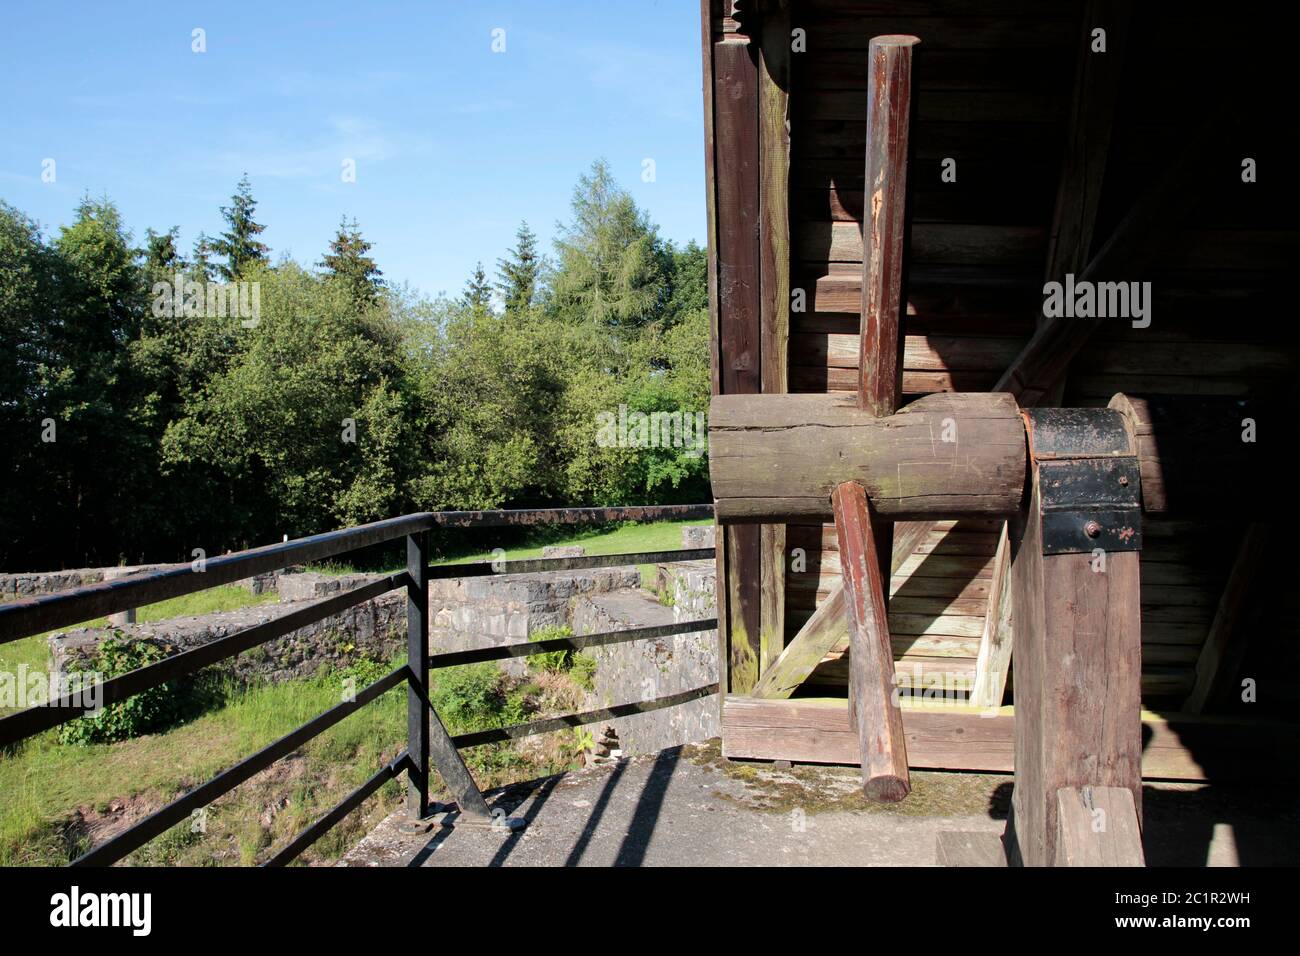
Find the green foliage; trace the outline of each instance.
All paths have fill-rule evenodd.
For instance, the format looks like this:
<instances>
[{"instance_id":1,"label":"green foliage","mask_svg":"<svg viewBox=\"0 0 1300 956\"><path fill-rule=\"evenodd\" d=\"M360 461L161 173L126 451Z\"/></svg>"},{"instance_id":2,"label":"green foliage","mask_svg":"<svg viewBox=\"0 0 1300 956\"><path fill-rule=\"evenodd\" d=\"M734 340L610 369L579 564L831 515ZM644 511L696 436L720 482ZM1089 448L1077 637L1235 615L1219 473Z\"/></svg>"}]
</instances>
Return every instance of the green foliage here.
<instances>
[{"instance_id":1,"label":"green foliage","mask_svg":"<svg viewBox=\"0 0 1300 956\"><path fill-rule=\"evenodd\" d=\"M176 683L168 682L132 696L123 701L103 707L98 714L89 714L64 724L59 729L59 741L64 744L84 745L123 741L169 726L185 715L186 709ZM105 680L154 664L168 656L162 648L145 641L124 641L120 631L104 639L91 659L75 668L70 668L70 673Z\"/></svg>"},{"instance_id":2,"label":"green foliage","mask_svg":"<svg viewBox=\"0 0 1300 956\"><path fill-rule=\"evenodd\" d=\"M543 264L536 247L536 237L526 222L521 222L516 237L516 247L510 250L506 258L498 260L498 281L496 287L502 296L506 312L515 315L526 315L534 305Z\"/></svg>"},{"instance_id":3,"label":"green foliage","mask_svg":"<svg viewBox=\"0 0 1300 956\"><path fill-rule=\"evenodd\" d=\"M455 731L472 729L480 730L504 725L502 713L506 703L506 695L503 685L503 673L492 661L479 664L461 665L436 671L432 684L430 700L439 716Z\"/></svg>"},{"instance_id":4,"label":"green foliage","mask_svg":"<svg viewBox=\"0 0 1300 956\"><path fill-rule=\"evenodd\" d=\"M590 689L596 667L596 659L571 649L563 649L535 654L527 658L527 666L534 671L569 675L578 685ZM547 626L533 631L529 636L529 642L539 642L564 638L573 636L572 630L567 626Z\"/></svg>"},{"instance_id":5,"label":"green foliage","mask_svg":"<svg viewBox=\"0 0 1300 956\"><path fill-rule=\"evenodd\" d=\"M252 196L250 181L245 173L239 182L230 207L221 206L221 213L227 224L227 228L220 238L209 243L212 252L226 257L226 263L217 267L218 274L227 281L235 281L244 277L246 272L257 266L265 266L269 261L269 248L256 237L264 231L265 226L255 221L256 200Z\"/></svg>"},{"instance_id":6,"label":"green foliage","mask_svg":"<svg viewBox=\"0 0 1300 956\"><path fill-rule=\"evenodd\" d=\"M366 255L373 246L362 237L355 218L350 223L345 217L320 264L334 281L341 283L348 291L351 299L357 307L363 308L375 305L383 285L382 273L373 259Z\"/></svg>"},{"instance_id":7,"label":"green foliage","mask_svg":"<svg viewBox=\"0 0 1300 956\"><path fill-rule=\"evenodd\" d=\"M680 249L660 239L652 223L600 161L580 181L549 263L525 223L497 268L496 291L505 309L494 310L492 285L480 264L459 299L427 299L384 281L356 222L344 219L314 272L288 260L270 266L247 177L223 212L227 228L217 240L200 235L188 257L180 255L178 230L147 231L138 249L110 201L83 199L74 222L51 239L20 212L0 202L0 429L10 442L10 465L0 473L0 565L24 568L187 560L196 545L211 554L421 510L670 502L708 499L707 458L701 444L601 442L599 423L613 415L693 415L708 408L709 380L706 254L694 243ZM229 315L182 315L161 307L158 283L173 284L179 278L203 284L215 277L258 283L260 320L254 328Z\"/></svg>"}]
</instances>

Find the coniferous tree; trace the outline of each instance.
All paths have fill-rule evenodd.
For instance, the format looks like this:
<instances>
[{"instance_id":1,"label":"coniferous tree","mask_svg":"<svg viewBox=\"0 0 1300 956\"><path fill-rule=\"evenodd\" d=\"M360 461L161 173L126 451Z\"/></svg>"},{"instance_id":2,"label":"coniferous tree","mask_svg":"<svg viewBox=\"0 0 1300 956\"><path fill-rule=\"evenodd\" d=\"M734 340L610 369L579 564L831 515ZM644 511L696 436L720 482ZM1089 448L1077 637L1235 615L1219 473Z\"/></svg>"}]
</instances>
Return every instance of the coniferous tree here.
<instances>
[{"instance_id":1,"label":"coniferous tree","mask_svg":"<svg viewBox=\"0 0 1300 956\"><path fill-rule=\"evenodd\" d=\"M216 268L211 261L214 251L212 241L204 232L200 232L194 244L192 255L192 261L194 269L201 281L206 282L213 278Z\"/></svg>"},{"instance_id":2,"label":"coniferous tree","mask_svg":"<svg viewBox=\"0 0 1300 956\"><path fill-rule=\"evenodd\" d=\"M476 315L486 314L490 313L491 287L489 283L481 261L476 264L474 273L467 282L465 291L461 300L461 304Z\"/></svg>"},{"instance_id":3,"label":"coniferous tree","mask_svg":"<svg viewBox=\"0 0 1300 956\"><path fill-rule=\"evenodd\" d=\"M507 313L524 314L532 307L536 296L538 280L542 265L536 249L536 237L525 220L518 228L515 248L509 250L507 257L498 260L498 280L496 287L502 295Z\"/></svg>"},{"instance_id":4,"label":"coniferous tree","mask_svg":"<svg viewBox=\"0 0 1300 956\"><path fill-rule=\"evenodd\" d=\"M228 228L220 238L211 242L213 252L226 257L226 263L217 265L218 272L226 281L234 281L251 265L268 263L269 248L256 238L266 228L254 219L256 201L252 195L249 180L246 173L241 179L232 198L232 205L220 207Z\"/></svg>"},{"instance_id":5,"label":"coniferous tree","mask_svg":"<svg viewBox=\"0 0 1300 956\"><path fill-rule=\"evenodd\" d=\"M329 249L319 264L327 274L344 283L357 303L365 305L373 304L376 300L383 283L381 271L373 259L366 255L373 246L362 237L356 219L350 221L344 216Z\"/></svg>"},{"instance_id":6,"label":"coniferous tree","mask_svg":"<svg viewBox=\"0 0 1300 956\"><path fill-rule=\"evenodd\" d=\"M151 228L146 230L146 243L143 251L145 259L144 267L147 275L152 276L169 273L185 267L185 261L177 249L178 227L173 227L165 233L159 233Z\"/></svg>"}]
</instances>

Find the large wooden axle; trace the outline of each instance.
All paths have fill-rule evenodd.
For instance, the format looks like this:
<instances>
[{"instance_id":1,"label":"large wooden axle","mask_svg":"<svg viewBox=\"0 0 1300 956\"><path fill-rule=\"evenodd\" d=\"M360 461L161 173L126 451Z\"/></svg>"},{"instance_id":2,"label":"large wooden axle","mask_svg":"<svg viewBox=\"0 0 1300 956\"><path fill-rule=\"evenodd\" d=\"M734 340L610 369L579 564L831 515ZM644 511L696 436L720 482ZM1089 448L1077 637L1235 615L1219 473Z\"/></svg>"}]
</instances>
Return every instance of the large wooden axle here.
<instances>
[{"instance_id":1,"label":"large wooden axle","mask_svg":"<svg viewBox=\"0 0 1300 956\"><path fill-rule=\"evenodd\" d=\"M715 395L710 405L709 438L710 473L718 522L729 523L829 520L833 517L831 494L840 483L853 480L863 486L875 515L894 520L1014 515L1022 503L1026 472L1025 426L1014 397L1001 393L928 395L880 419L859 408L855 394Z\"/></svg>"}]
</instances>

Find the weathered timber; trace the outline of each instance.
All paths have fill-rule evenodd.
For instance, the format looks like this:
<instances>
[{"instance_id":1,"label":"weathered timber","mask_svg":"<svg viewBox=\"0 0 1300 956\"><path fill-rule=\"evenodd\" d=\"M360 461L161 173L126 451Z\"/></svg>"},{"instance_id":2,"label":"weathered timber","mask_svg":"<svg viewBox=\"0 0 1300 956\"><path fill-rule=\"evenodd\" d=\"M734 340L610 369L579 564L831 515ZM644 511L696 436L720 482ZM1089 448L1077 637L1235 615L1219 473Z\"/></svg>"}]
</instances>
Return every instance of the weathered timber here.
<instances>
[{"instance_id":1,"label":"weathered timber","mask_svg":"<svg viewBox=\"0 0 1300 956\"><path fill-rule=\"evenodd\" d=\"M1145 865L1139 821L1132 791L1124 787L1063 787L1056 792L1057 811L1056 866L1081 866L1140 867Z\"/></svg>"},{"instance_id":2,"label":"weathered timber","mask_svg":"<svg viewBox=\"0 0 1300 956\"><path fill-rule=\"evenodd\" d=\"M1184 705L1184 710L1190 713L1200 713L1222 683L1224 662L1233 656L1230 652L1233 640L1242 641L1241 624L1249 612L1247 600L1252 584L1257 578L1264 560L1269 537L1269 525L1257 522L1249 525L1243 537L1232 569L1197 660L1194 686Z\"/></svg>"},{"instance_id":3,"label":"weathered timber","mask_svg":"<svg viewBox=\"0 0 1300 956\"><path fill-rule=\"evenodd\" d=\"M731 35L711 45L711 109L715 126L715 143L711 155L714 183L712 236L716 242L710 254L716 257L716 301L710 306L717 323L715 393L750 394L762 392L762 348L763 340L761 266L761 164L759 118L759 77L755 48L741 35ZM764 562L763 536L759 527L720 528L719 604L725 627L727 678L722 684L734 690L747 691L757 679L762 655L761 639L763 616L762 586Z\"/></svg>"},{"instance_id":4,"label":"weathered timber","mask_svg":"<svg viewBox=\"0 0 1300 956\"><path fill-rule=\"evenodd\" d=\"M1095 571L1091 553L1044 554L1040 475L1037 468L1026 514L1018 519L1024 532L1014 535L1012 579L1015 630L1016 746L1011 837L1025 866L1050 866L1056 861L1057 823L1056 793L1061 787L1109 786L1130 788L1140 817L1142 740L1140 716L1141 655L1139 609L1139 551L1116 551L1107 555L1105 574Z\"/></svg>"},{"instance_id":5,"label":"weathered timber","mask_svg":"<svg viewBox=\"0 0 1300 956\"><path fill-rule=\"evenodd\" d=\"M790 318L789 128L790 46L790 8L788 0L776 0L765 5L761 13L758 106L760 162L760 212L761 384L763 392L781 394L788 391L788 353ZM786 530L784 524L763 524L760 535L761 592L760 603L760 675L783 651L785 640L785 570Z\"/></svg>"},{"instance_id":6,"label":"weathered timber","mask_svg":"<svg viewBox=\"0 0 1300 956\"><path fill-rule=\"evenodd\" d=\"M869 66L865 181L871 196L863 229L863 265L859 395L861 407L879 417L895 413L901 388L902 357L901 312L903 304L904 264L907 234L906 191L911 88L912 48L920 40L911 36L883 36L872 39L868 52Z\"/></svg>"},{"instance_id":7,"label":"weathered timber","mask_svg":"<svg viewBox=\"0 0 1300 956\"><path fill-rule=\"evenodd\" d=\"M812 615L771 666L765 670L752 692L755 697L778 699L788 698L834 648L847 640L848 630L843 588L839 583L818 605Z\"/></svg>"},{"instance_id":8,"label":"weathered timber","mask_svg":"<svg viewBox=\"0 0 1300 956\"><path fill-rule=\"evenodd\" d=\"M1148 191L1137 201L1076 279L1089 282L1122 278L1127 281L1144 274L1190 206L1186 194L1204 163L1205 145L1224 135L1224 116L1215 116L1185 145L1163 176L1156 177ZM996 384L995 391L1012 391L1024 407L1035 407L1051 394L1056 383L1079 350L1104 323L1093 319L1058 318L1042 323Z\"/></svg>"},{"instance_id":9,"label":"weathered timber","mask_svg":"<svg viewBox=\"0 0 1300 956\"><path fill-rule=\"evenodd\" d=\"M850 663L850 716L858 731L864 792L872 800L897 803L910 793L901 712L895 699L893 654L885 605L885 585L872 531L871 508L862 485L846 481L835 488L832 501L841 552L845 607L847 612L851 650Z\"/></svg>"},{"instance_id":10,"label":"weathered timber","mask_svg":"<svg viewBox=\"0 0 1300 956\"><path fill-rule=\"evenodd\" d=\"M1140 472L1143 510L1149 514L1258 516L1274 500L1268 489L1274 479L1273 450L1278 443L1265 438L1259 441L1260 416L1267 411L1257 403L1228 398L1201 398L1190 396L1163 396L1153 397L1119 394L1113 397L1108 406L1121 412L1137 452Z\"/></svg>"},{"instance_id":11,"label":"weathered timber","mask_svg":"<svg viewBox=\"0 0 1300 956\"><path fill-rule=\"evenodd\" d=\"M895 519L1012 514L1020 505L1025 473L1024 427L1014 398L1004 394L949 394L924 396L888 418L875 419L858 408L855 397L836 394L779 396L715 396L711 404L709 432L710 473L720 522L750 522L831 517L830 494L843 480L861 482L878 515Z\"/></svg>"},{"instance_id":12,"label":"weathered timber","mask_svg":"<svg viewBox=\"0 0 1300 956\"><path fill-rule=\"evenodd\" d=\"M1192 715L1143 713L1142 718L1142 775L1146 780L1227 781L1257 782L1261 765L1279 780L1300 780L1300 727L1291 722ZM859 762L857 730L849 723L847 702L842 698L812 697L777 700L727 695L722 712L722 753L732 759L779 760L852 766ZM1015 707L989 709L937 702L925 707L903 706L902 713L910 768L1010 773L1015 770Z\"/></svg>"},{"instance_id":13,"label":"weathered timber","mask_svg":"<svg viewBox=\"0 0 1300 956\"><path fill-rule=\"evenodd\" d=\"M1011 547L1008 530L1005 524L995 554L989 597L985 610L976 667L975 683L971 690L970 700L973 705L995 707L1002 703L1012 659L1012 606L1010 581L1011 563Z\"/></svg>"}]
</instances>

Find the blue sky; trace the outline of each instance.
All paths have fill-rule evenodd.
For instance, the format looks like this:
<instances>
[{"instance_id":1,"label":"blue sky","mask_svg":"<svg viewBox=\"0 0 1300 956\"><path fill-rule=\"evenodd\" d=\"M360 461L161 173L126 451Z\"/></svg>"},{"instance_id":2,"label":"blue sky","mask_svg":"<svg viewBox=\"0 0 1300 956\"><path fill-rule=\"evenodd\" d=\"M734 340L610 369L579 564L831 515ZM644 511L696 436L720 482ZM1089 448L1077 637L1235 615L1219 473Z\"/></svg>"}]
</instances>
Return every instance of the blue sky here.
<instances>
[{"instance_id":1,"label":"blue sky","mask_svg":"<svg viewBox=\"0 0 1300 956\"><path fill-rule=\"evenodd\" d=\"M7 4L0 46L8 86L0 99L0 196L54 232L69 221L83 193L114 199L139 242L146 228L178 227L187 253L199 231L220 232L220 214L242 172L248 172L274 257L286 252L306 264L317 262L343 214L356 217L386 278L432 293L458 293L477 259L490 269L512 243L519 219L527 219L548 249L579 174L601 155L668 239L704 241L705 201L698 0L531 0L405 3L330 2L58 3ZM206 53L191 51L195 27L206 31ZM55 183L42 183L42 161L55 159ZM356 162L356 182L342 182L342 162ZM504 30L505 52L493 53L494 30ZM641 178L646 158L654 160L655 182Z\"/></svg>"}]
</instances>

